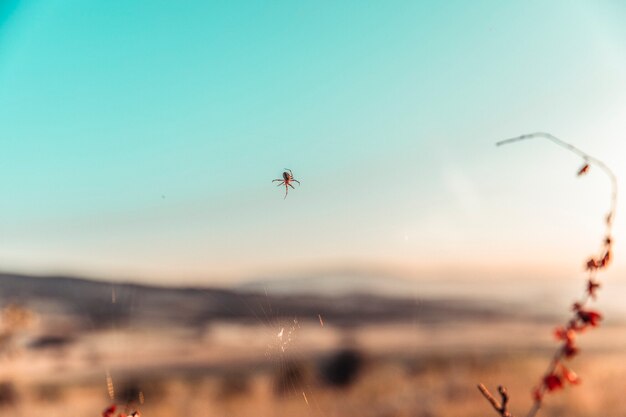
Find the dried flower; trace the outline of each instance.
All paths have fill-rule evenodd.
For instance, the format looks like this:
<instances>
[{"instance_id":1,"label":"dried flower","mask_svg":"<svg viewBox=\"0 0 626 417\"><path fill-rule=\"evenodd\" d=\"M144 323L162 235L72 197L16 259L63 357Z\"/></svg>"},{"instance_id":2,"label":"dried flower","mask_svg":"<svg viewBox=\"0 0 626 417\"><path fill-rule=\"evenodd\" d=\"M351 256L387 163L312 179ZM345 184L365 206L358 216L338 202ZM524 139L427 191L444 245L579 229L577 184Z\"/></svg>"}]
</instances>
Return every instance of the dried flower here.
<instances>
[{"instance_id":1,"label":"dried flower","mask_svg":"<svg viewBox=\"0 0 626 417\"><path fill-rule=\"evenodd\" d=\"M578 354L579 352L579 348L572 343L573 344L567 344L563 346L563 354L565 358L569 359Z\"/></svg>"},{"instance_id":2,"label":"dried flower","mask_svg":"<svg viewBox=\"0 0 626 417\"><path fill-rule=\"evenodd\" d=\"M543 381L544 385L548 391L554 391L563 388L563 382L560 376L554 373L545 376Z\"/></svg>"},{"instance_id":3,"label":"dried flower","mask_svg":"<svg viewBox=\"0 0 626 417\"><path fill-rule=\"evenodd\" d=\"M587 173L588 172L590 167L588 163L585 163L579 170L577 173L578 176L581 176Z\"/></svg>"},{"instance_id":4,"label":"dried flower","mask_svg":"<svg viewBox=\"0 0 626 417\"><path fill-rule=\"evenodd\" d=\"M580 379L577 374L566 367L562 365L561 366L561 374L563 378L564 379L568 382L572 384L578 384L581 382Z\"/></svg>"},{"instance_id":5,"label":"dried flower","mask_svg":"<svg viewBox=\"0 0 626 417\"><path fill-rule=\"evenodd\" d=\"M590 271L597 269L599 266L598 262L594 258L590 258L587 262L586 265L586 269Z\"/></svg>"},{"instance_id":6,"label":"dried flower","mask_svg":"<svg viewBox=\"0 0 626 417\"><path fill-rule=\"evenodd\" d=\"M599 267L602 268L606 267L611 262L612 256L611 249L607 250L600 261L600 263Z\"/></svg>"},{"instance_id":7,"label":"dried flower","mask_svg":"<svg viewBox=\"0 0 626 417\"><path fill-rule=\"evenodd\" d=\"M590 278L587 283L587 293L591 298L595 300L596 298L596 292L599 287L600 289L601 284L593 279L594 278Z\"/></svg>"},{"instance_id":8,"label":"dried flower","mask_svg":"<svg viewBox=\"0 0 626 417\"><path fill-rule=\"evenodd\" d=\"M103 417L113 417L115 412L117 408L115 404L113 404L111 405L103 411L102 416Z\"/></svg>"},{"instance_id":9,"label":"dried flower","mask_svg":"<svg viewBox=\"0 0 626 417\"><path fill-rule=\"evenodd\" d=\"M593 310L589 310L579 309L577 312L578 318L585 324L587 324L593 327L597 327L602 319L602 315L598 312Z\"/></svg>"},{"instance_id":10,"label":"dried flower","mask_svg":"<svg viewBox=\"0 0 626 417\"><path fill-rule=\"evenodd\" d=\"M573 342L573 341L575 337L575 332L571 328L557 327L554 332L555 338L560 341L565 341L568 343Z\"/></svg>"}]
</instances>

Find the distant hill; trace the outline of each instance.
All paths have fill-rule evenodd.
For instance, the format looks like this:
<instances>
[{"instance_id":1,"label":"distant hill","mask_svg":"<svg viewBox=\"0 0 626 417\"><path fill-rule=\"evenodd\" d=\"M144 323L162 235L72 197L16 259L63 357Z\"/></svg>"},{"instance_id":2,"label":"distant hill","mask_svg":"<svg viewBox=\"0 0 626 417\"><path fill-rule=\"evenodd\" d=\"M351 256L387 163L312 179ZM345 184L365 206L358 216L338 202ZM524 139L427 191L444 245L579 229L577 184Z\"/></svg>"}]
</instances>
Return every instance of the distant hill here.
<instances>
[{"instance_id":1,"label":"distant hill","mask_svg":"<svg viewBox=\"0 0 626 417\"><path fill-rule=\"evenodd\" d=\"M338 270L283 277L258 277L240 285L237 290L245 292L263 292L270 295L295 296L302 294L324 296L331 296L359 294L391 298L417 299L426 304L443 308L447 306L459 307L495 310L521 317L550 317L567 310L574 299L578 298L585 287L585 277L562 279L550 279L539 276L523 277L515 279L494 276L488 277L473 276L445 277L404 277L379 271ZM623 295L626 291L626 280L612 278L603 283L597 307L605 313L608 321L626 321L626 305L623 301Z\"/></svg>"},{"instance_id":2,"label":"distant hill","mask_svg":"<svg viewBox=\"0 0 626 417\"><path fill-rule=\"evenodd\" d=\"M516 309L477 300L467 300L450 298L428 299L419 299L414 296L396 296L340 292L336 295L315 293L311 294L267 294L259 288L249 287L237 289L203 288L176 288L124 283L117 283L59 276L39 277L4 273L0 275L0 303L15 302L29 307L44 317L59 315L75 318L86 328L98 328L111 325L172 326L199 326L218 319L256 324L282 317L292 317L301 320L318 320L318 313L323 316L325 322L340 325L356 325L363 323L398 321L408 321L434 323L449 321L507 318L521 315Z\"/></svg>"}]
</instances>

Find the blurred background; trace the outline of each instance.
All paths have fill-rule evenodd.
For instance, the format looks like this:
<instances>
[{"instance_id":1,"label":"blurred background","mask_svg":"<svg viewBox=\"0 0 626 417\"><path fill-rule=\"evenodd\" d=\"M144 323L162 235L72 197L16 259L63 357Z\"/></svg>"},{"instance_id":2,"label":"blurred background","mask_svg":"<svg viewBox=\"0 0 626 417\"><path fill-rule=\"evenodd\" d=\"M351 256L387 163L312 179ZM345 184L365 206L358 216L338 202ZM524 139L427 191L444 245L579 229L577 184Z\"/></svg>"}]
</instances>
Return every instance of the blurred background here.
<instances>
[{"instance_id":1,"label":"blurred background","mask_svg":"<svg viewBox=\"0 0 626 417\"><path fill-rule=\"evenodd\" d=\"M111 403L146 416L483 416L491 411L474 384L508 385L514 413L521 415L554 349L553 328L568 319L571 302L585 290L584 260L600 251L611 185L594 167L583 179L575 176L583 161L542 138L496 149L495 141L536 131L548 131L605 161L620 179L626 177L626 6L616 1L494 2L262 2L150 1L0 0L0 411L19 416L97 416ZM600 277L603 284L596 307L606 316L602 326L581 339L582 356L572 363L584 384L549 397L544 413L554 416L614 415L625 408L623 394L626 363L625 251L620 243L626 227L619 208L615 222L615 262ZM288 167L301 183L287 195L273 182Z\"/></svg>"}]
</instances>

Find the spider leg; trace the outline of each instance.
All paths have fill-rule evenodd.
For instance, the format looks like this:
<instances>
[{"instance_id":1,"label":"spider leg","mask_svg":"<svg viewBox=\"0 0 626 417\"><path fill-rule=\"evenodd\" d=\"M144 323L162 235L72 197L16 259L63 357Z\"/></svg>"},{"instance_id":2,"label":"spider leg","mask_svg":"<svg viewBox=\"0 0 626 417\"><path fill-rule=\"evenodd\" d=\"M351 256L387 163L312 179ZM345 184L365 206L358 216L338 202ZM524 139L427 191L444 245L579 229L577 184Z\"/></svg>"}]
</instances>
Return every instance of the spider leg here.
<instances>
[{"instance_id":1,"label":"spider leg","mask_svg":"<svg viewBox=\"0 0 626 417\"><path fill-rule=\"evenodd\" d=\"M291 187L293 189L295 189L295 186L294 188L292 184L288 184L290 188Z\"/></svg>"},{"instance_id":2,"label":"spider leg","mask_svg":"<svg viewBox=\"0 0 626 417\"><path fill-rule=\"evenodd\" d=\"M292 179L292 181L298 183L298 185L301 185L299 181L294 179Z\"/></svg>"},{"instance_id":3,"label":"spider leg","mask_svg":"<svg viewBox=\"0 0 626 417\"><path fill-rule=\"evenodd\" d=\"M285 184L286 192L284 198L285 200L288 194L288 187L286 183Z\"/></svg>"},{"instance_id":4,"label":"spider leg","mask_svg":"<svg viewBox=\"0 0 626 417\"><path fill-rule=\"evenodd\" d=\"M285 184L283 183L285 182L282 182L276 185L279 186L279 187Z\"/></svg>"},{"instance_id":5,"label":"spider leg","mask_svg":"<svg viewBox=\"0 0 626 417\"><path fill-rule=\"evenodd\" d=\"M280 179L274 179L276 180L272 180L272 182L276 182L277 181L281 182L284 180Z\"/></svg>"}]
</instances>

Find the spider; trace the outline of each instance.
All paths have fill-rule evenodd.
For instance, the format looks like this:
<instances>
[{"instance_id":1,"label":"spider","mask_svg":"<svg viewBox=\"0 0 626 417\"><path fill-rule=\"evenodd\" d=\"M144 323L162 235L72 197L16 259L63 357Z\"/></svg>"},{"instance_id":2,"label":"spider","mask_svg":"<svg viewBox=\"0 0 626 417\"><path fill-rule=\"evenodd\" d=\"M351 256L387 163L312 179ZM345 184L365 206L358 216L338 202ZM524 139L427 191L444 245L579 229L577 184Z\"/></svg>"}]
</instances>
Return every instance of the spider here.
<instances>
[{"instance_id":1,"label":"spider","mask_svg":"<svg viewBox=\"0 0 626 417\"><path fill-rule=\"evenodd\" d=\"M285 168L285 172L283 172L282 177L282 179L276 179L271 182L279 182L278 186L284 185L286 190L285 196L284 199L287 197L288 193L288 187L295 189L291 183L294 182L298 183L298 185L301 185L299 181L294 179L292 171L289 169Z\"/></svg>"}]
</instances>

